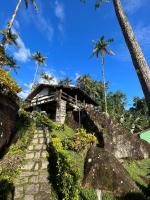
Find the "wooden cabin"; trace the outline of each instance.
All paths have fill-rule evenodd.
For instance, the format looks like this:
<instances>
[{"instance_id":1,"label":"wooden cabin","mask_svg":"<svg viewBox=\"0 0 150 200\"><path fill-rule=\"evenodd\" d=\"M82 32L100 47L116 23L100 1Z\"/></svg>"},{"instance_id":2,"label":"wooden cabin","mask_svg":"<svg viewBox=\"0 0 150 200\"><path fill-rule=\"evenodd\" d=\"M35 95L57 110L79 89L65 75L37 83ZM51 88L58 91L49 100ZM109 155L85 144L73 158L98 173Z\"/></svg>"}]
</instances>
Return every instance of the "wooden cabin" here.
<instances>
[{"instance_id":1,"label":"wooden cabin","mask_svg":"<svg viewBox=\"0 0 150 200\"><path fill-rule=\"evenodd\" d=\"M48 114L50 118L58 122L63 124L65 122L66 114L68 111L72 111L74 110L79 111L84 108L88 105L92 106L97 106L97 103L88 95L82 90L80 88L71 86L67 87L65 86L55 85L43 84L39 84L29 95L26 100L27 104L26 108L29 112L34 110L39 111L44 111Z\"/></svg>"}]
</instances>

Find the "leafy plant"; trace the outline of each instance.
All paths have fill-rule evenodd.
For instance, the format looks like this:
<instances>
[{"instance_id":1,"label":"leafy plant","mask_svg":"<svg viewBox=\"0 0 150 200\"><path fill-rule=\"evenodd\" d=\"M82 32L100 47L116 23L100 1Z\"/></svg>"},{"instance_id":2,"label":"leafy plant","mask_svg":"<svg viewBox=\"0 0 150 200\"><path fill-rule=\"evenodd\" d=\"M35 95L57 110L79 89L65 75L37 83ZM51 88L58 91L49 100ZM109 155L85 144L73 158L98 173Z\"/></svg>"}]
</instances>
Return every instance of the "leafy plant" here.
<instances>
[{"instance_id":1,"label":"leafy plant","mask_svg":"<svg viewBox=\"0 0 150 200\"><path fill-rule=\"evenodd\" d=\"M84 149L89 145L96 143L96 137L94 135L87 133L85 129L78 129L77 134L76 132L75 138L71 141L70 142L68 145L68 149L75 151L80 151Z\"/></svg>"},{"instance_id":2,"label":"leafy plant","mask_svg":"<svg viewBox=\"0 0 150 200\"><path fill-rule=\"evenodd\" d=\"M11 94L9 93L16 94L18 93L21 92L21 88L19 87L15 81L10 75L8 72L0 68L0 91L6 94Z\"/></svg>"}]
</instances>

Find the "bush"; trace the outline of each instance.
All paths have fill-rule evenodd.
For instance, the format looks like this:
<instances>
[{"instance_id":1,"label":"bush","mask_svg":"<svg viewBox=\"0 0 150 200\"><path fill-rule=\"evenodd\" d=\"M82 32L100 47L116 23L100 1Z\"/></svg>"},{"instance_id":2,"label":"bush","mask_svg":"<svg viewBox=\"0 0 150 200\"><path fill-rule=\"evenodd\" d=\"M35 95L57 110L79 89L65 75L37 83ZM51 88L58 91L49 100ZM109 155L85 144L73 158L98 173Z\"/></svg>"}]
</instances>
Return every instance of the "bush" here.
<instances>
[{"instance_id":1,"label":"bush","mask_svg":"<svg viewBox=\"0 0 150 200\"><path fill-rule=\"evenodd\" d=\"M19 87L15 81L10 75L8 72L0 68L0 91L5 94L8 94L13 93L11 94L16 94L20 92L21 92L21 88Z\"/></svg>"},{"instance_id":2,"label":"bush","mask_svg":"<svg viewBox=\"0 0 150 200\"><path fill-rule=\"evenodd\" d=\"M96 143L96 137L94 135L87 133L85 129L78 129L78 130L73 141L71 141L68 145L68 149L75 151L80 151L84 149L89 145L91 145L95 143Z\"/></svg>"},{"instance_id":3,"label":"bush","mask_svg":"<svg viewBox=\"0 0 150 200\"><path fill-rule=\"evenodd\" d=\"M72 162L69 158L67 151L63 149L63 147L60 138L54 137L56 138L52 138L52 140L49 146L49 150L48 148L49 154L49 163L50 181L52 182L53 186L55 189L59 198L59 199L66 200L79 200L79 173L78 171L72 163Z\"/></svg>"}]
</instances>

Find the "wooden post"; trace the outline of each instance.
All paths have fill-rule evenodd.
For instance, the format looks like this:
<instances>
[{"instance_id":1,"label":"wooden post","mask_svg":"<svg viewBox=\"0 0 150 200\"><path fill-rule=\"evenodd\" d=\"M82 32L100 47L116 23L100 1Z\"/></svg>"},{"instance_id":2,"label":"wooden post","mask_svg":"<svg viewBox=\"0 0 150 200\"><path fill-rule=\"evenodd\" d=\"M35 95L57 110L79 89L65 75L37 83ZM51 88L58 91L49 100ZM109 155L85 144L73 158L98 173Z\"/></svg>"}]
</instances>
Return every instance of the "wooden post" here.
<instances>
[{"instance_id":1,"label":"wooden post","mask_svg":"<svg viewBox=\"0 0 150 200\"><path fill-rule=\"evenodd\" d=\"M60 89L59 94L59 103L61 101L62 95L62 89Z\"/></svg>"},{"instance_id":2,"label":"wooden post","mask_svg":"<svg viewBox=\"0 0 150 200\"><path fill-rule=\"evenodd\" d=\"M76 107L78 104L78 99L76 94L75 96L75 101Z\"/></svg>"},{"instance_id":3,"label":"wooden post","mask_svg":"<svg viewBox=\"0 0 150 200\"><path fill-rule=\"evenodd\" d=\"M85 100L84 98L83 102L84 108L85 106Z\"/></svg>"}]
</instances>

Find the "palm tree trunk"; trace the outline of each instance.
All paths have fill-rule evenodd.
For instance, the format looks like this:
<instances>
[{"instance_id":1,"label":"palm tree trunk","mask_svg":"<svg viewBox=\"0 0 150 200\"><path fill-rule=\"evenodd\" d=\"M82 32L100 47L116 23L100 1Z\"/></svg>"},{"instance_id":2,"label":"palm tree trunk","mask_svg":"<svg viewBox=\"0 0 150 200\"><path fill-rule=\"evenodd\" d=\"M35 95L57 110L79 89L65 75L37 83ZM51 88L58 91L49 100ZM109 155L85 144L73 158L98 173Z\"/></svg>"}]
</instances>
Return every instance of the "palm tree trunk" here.
<instances>
[{"instance_id":1,"label":"palm tree trunk","mask_svg":"<svg viewBox=\"0 0 150 200\"><path fill-rule=\"evenodd\" d=\"M143 92L145 96L146 101L148 106L149 112L150 114L150 70L148 65L145 59L141 49L135 37L134 33L130 24L126 16L122 6L120 0L113 0L113 2L116 14L117 17L122 31L131 56L132 60L134 66L140 82L142 87Z\"/></svg>"},{"instance_id":2,"label":"palm tree trunk","mask_svg":"<svg viewBox=\"0 0 150 200\"><path fill-rule=\"evenodd\" d=\"M34 75L33 84L34 86L36 79L39 67L39 64L37 62L36 66L36 70Z\"/></svg>"},{"instance_id":3,"label":"palm tree trunk","mask_svg":"<svg viewBox=\"0 0 150 200\"><path fill-rule=\"evenodd\" d=\"M104 99L105 109L106 115L108 112L107 107L107 103L106 90L105 76L104 69L104 58L102 58L102 79L103 85Z\"/></svg>"},{"instance_id":4,"label":"palm tree trunk","mask_svg":"<svg viewBox=\"0 0 150 200\"><path fill-rule=\"evenodd\" d=\"M11 19L8 24L8 30L11 30L12 27L16 16L22 1L23 0L18 0L18 2L15 9Z\"/></svg>"}]
</instances>

